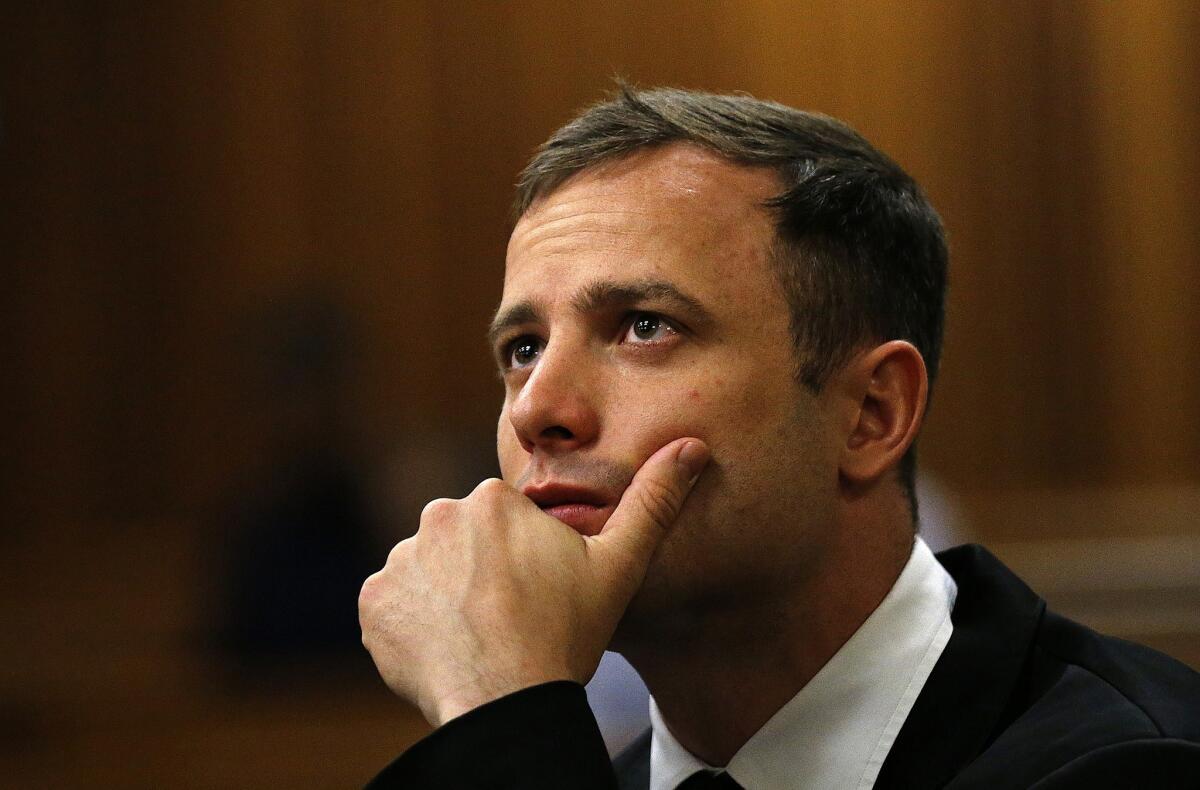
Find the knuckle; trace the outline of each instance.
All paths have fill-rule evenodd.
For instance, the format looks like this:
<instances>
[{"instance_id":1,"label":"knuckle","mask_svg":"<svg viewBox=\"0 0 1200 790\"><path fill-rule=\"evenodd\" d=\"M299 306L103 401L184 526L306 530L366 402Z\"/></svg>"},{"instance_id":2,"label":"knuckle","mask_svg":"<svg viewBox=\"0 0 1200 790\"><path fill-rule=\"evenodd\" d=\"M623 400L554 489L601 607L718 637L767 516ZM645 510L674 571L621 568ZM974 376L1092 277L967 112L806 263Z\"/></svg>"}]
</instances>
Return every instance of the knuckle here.
<instances>
[{"instance_id":1,"label":"knuckle","mask_svg":"<svg viewBox=\"0 0 1200 790\"><path fill-rule=\"evenodd\" d=\"M495 478L488 478L479 483L479 484L466 501L469 505L487 512L499 512L504 510L512 504L515 490L501 479Z\"/></svg>"},{"instance_id":2,"label":"knuckle","mask_svg":"<svg viewBox=\"0 0 1200 790\"><path fill-rule=\"evenodd\" d=\"M472 496L491 501L494 501L503 497L510 491L509 487L501 480L497 478L488 478L479 483Z\"/></svg>"},{"instance_id":3,"label":"knuckle","mask_svg":"<svg viewBox=\"0 0 1200 790\"><path fill-rule=\"evenodd\" d=\"M682 501L680 493L675 487L656 479L649 479L641 489L641 502L644 509L657 524L664 527L668 526L678 512Z\"/></svg>"},{"instance_id":4,"label":"knuckle","mask_svg":"<svg viewBox=\"0 0 1200 790\"><path fill-rule=\"evenodd\" d=\"M421 512L420 521L421 526L434 525L448 522L452 517L455 507L455 501L447 498L440 498L431 501L425 505Z\"/></svg>"},{"instance_id":5,"label":"knuckle","mask_svg":"<svg viewBox=\"0 0 1200 790\"><path fill-rule=\"evenodd\" d=\"M389 553L385 564L385 568L395 565L402 562L403 556L407 551L406 547L410 545L409 540L398 542Z\"/></svg>"},{"instance_id":6,"label":"knuckle","mask_svg":"<svg viewBox=\"0 0 1200 790\"><path fill-rule=\"evenodd\" d=\"M364 617L370 610L378 600L381 594L379 589L382 583L382 572L376 572L367 577L360 590L358 601L358 608L361 622Z\"/></svg>"}]
</instances>

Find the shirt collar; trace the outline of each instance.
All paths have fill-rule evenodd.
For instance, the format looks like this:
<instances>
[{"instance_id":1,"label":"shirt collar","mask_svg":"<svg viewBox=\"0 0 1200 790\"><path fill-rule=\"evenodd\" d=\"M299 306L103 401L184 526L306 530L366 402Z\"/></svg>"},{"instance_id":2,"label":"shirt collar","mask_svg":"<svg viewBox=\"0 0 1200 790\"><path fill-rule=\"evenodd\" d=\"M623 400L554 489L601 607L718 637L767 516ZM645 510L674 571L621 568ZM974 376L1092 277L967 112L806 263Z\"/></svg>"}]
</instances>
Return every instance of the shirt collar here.
<instances>
[{"instance_id":1,"label":"shirt collar","mask_svg":"<svg viewBox=\"0 0 1200 790\"><path fill-rule=\"evenodd\" d=\"M726 770L741 786L758 790L811 787L832 788L870 788L913 704L953 631L950 614L958 588L921 538L917 537L911 554L895 584L878 607L818 673L734 754ZM689 753L670 733L653 698L649 699L652 730L650 790L672 790L695 771L713 768Z\"/></svg>"}]
</instances>

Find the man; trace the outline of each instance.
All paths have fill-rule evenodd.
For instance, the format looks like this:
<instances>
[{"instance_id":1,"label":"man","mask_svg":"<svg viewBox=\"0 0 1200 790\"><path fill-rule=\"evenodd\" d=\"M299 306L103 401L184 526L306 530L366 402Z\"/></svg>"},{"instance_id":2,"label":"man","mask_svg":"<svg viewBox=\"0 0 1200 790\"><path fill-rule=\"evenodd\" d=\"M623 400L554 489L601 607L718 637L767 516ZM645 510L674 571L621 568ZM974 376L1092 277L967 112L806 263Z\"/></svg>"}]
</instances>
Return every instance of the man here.
<instances>
[{"instance_id":1,"label":"man","mask_svg":"<svg viewBox=\"0 0 1200 790\"><path fill-rule=\"evenodd\" d=\"M364 640L388 686L417 705L437 729L376 778L378 786L431 787L1000 787L1193 786L1200 772L1200 683L1191 671L1152 651L1107 639L1044 611L1042 602L986 552L973 546L934 557L915 533L914 447L938 365L947 257L940 220L914 181L839 121L743 97L624 89L559 130L522 174L501 302L490 335L506 391L496 438L503 480L485 480L467 499L429 503L416 536L399 544L359 597ZM610 766L582 689L608 646L627 656L651 689L652 730Z\"/></svg>"}]
</instances>

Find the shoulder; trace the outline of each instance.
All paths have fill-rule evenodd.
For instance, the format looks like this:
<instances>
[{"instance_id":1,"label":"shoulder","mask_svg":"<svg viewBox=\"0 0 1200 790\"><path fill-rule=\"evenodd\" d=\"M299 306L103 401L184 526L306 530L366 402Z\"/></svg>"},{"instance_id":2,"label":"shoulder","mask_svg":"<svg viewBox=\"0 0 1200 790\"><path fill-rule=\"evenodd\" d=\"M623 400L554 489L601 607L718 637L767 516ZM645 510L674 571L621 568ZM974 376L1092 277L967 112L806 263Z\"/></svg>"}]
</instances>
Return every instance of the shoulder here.
<instances>
[{"instance_id":1,"label":"shoulder","mask_svg":"<svg viewBox=\"0 0 1200 790\"><path fill-rule=\"evenodd\" d=\"M977 760L951 785L955 787L1036 787L1040 788L1119 787L1149 784L1156 787L1200 787L1200 675L1175 660L1143 646L1105 636L1048 611L1037 629L1022 689L1012 707L1009 718Z\"/></svg>"},{"instance_id":2,"label":"shoulder","mask_svg":"<svg viewBox=\"0 0 1200 790\"><path fill-rule=\"evenodd\" d=\"M1200 743L1168 738L1153 738L1123 741L1085 753L1060 767L1031 786L1034 790L1071 790L1075 788L1091 790L1118 789L1135 787L1174 788L1200 788Z\"/></svg>"},{"instance_id":3,"label":"shoulder","mask_svg":"<svg viewBox=\"0 0 1200 790\"><path fill-rule=\"evenodd\" d=\"M1047 661L1060 663L1065 668L1058 683L1064 683L1072 673L1087 679L1089 699L1107 701L1105 709L1115 718L1133 727L1150 731L1154 736L1200 742L1200 675L1185 665L1159 652L1138 644L1106 636L1051 612L1046 612L1035 646L1047 657Z\"/></svg>"},{"instance_id":4,"label":"shoulder","mask_svg":"<svg viewBox=\"0 0 1200 790\"><path fill-rule=\"evenodd\" d=\"M877 787L1018 788L1024 790L1055 778L1044 787L1070 787L1074 777L1106 771L1113 760L1136 766L1165 754L1162 764L1196 777L1200 767L1194 765L1200 740L1200 676L1178 662L1145 647L1104 636L1046 610L1045 602L997 559L980 546L963 546L936 555L959 589L952 613L953 633L903 727L881 771Z\"/></svg>"}]
</instances>

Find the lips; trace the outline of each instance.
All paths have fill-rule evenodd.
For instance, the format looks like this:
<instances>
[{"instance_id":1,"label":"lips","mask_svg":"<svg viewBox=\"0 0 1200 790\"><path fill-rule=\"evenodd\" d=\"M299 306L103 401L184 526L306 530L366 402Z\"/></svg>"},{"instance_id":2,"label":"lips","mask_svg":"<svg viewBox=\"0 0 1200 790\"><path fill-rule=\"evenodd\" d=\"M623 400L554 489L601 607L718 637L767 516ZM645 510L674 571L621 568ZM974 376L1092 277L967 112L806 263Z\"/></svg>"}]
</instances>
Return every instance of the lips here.
<instances>
[{"instance_id":1,"label":"lips","mask_svg":"<svg viewBox=\"0 0 1200 790\"><path fill-rule=\"evenodd\" d=\"M599 533L615 509L615 503L618 498L588 487L559 483L526 486L521 492L533 501L540 509L584 535L594 535Z\"/></svg>"}]
</instances>

